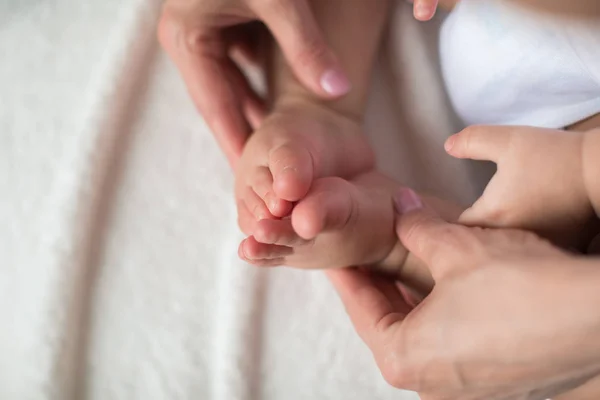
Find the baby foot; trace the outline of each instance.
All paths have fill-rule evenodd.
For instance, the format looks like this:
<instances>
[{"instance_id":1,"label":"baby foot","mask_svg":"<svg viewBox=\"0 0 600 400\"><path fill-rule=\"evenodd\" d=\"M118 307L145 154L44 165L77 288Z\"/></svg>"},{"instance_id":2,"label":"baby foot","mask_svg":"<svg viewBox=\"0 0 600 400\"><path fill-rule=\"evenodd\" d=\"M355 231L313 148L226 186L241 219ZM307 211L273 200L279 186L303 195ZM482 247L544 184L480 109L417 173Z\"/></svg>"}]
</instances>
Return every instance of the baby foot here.
<instances>
[{"instance_id":1,"label":"baby foot","mask_svg":"<svg viewBox=\"0 0 600 400\"><path fill-rule=\"evenodd\" d=\"M392 195L399 186L379 173L369 173L359 176L351 182L337 177L322 178L315 181L309 193L295 206L290 218L258 221L251 236L240 243L239 254L241 258L255 265L264 266L286 265L306 269L323 269L382 263L393 254L400 259L400 266L406 256L406 251L400 246L394 230L394 214Z\"/></svg>"},{"instance_id":2,"label":"baby foot","mask_svg":"<svg viewBox=\"0 0 600 400\"><path fill-rule=\"evenodd\" d=\"M248 141L236 170L236 196L241 229L245 232L252 231L256 220L279 218L289 215L292 208L292 203L301 200L308 192L314 179L327 176L349 177L371 168L373 164L373 156L366 139L362 134L359 123L321 105L304 102L280 106L263 123L254 135Z\"/></svg>"}]
</instances>

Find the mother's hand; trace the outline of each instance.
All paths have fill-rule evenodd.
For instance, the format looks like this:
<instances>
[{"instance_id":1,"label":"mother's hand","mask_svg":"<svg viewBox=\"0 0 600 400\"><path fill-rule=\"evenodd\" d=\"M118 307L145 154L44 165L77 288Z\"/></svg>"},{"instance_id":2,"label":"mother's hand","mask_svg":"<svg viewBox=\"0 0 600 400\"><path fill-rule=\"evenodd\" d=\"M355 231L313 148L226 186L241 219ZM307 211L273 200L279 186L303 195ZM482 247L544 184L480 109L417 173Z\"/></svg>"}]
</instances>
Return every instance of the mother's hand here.
<instances>
[{"instance_id":1,"label":"mother's hand","mask_svg":"<svg viewBox=\"0 0 600 400\"><path fill-rule=\"evenodd\" d=\"M197 107L213 131L230 162L235 163L249 133L252 113L260 112L260 101L249 85L244 75L230 57L232 48L246 48L253 33L245 23L256 20L264 22L280 45L291 67L301 82L318 96L334 98L345 94L349 89L349 82L323 37L307 0L166 0L159 25L158 34L161 43L177 66Z\"/></svg>"},{"instance_id":2,"label":"mother's hand","mask_svg":"<svg viewBox=\"0 0 600 400\"><path fill-rule=\"evenodd\" d=\"M397 232L405 246L428 265L436 283L430 295L414 308L408 305L395 283L354 270L328 272L359 334L372 350L378 365L387 381L396 387L418 391L424 399L544 399L580 385L600 372L600 310L598 261L593 262L571 256L531 233L515 230L490 230L450 224L425 211L413 211L421 205L414 195L402 196L412 202L400 204L406 213L398 219Z\"/></svg>"}]
</instances>

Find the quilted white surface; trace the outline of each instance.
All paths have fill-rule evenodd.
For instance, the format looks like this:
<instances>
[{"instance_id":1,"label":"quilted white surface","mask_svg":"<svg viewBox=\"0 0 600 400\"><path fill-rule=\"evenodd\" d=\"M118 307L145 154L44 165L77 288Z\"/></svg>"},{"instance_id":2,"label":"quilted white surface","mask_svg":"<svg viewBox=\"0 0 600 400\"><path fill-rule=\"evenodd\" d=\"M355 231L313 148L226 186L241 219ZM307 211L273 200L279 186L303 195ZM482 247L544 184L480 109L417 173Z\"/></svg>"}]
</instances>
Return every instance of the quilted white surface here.
<instances>
[{"instance_id":1,"label":"quilted white surface","mask_svg":"<svg viewBox=\"0 0 600 400\"><path fill-rule=\"evenodd\" d=\"M30 0L0 2L0 319L0 398L13 400L220 399L417 399L415 394L391 389L381 378L368 351L351 328L340 302L322 273L283 269L257 270L237 261L236 250L240 236L236 227L232 191L232 175L204 123L196 113L172 64L155 44L154 26L160 4L159 0ZM449 114L437 71L437 24L416 25L403 3L399 5L382 54L367 125L380 155L382 168L413 185L468 202L477 191L470 169L444 156L441 143L457 126Z\"/></svg>"}]
</instances>

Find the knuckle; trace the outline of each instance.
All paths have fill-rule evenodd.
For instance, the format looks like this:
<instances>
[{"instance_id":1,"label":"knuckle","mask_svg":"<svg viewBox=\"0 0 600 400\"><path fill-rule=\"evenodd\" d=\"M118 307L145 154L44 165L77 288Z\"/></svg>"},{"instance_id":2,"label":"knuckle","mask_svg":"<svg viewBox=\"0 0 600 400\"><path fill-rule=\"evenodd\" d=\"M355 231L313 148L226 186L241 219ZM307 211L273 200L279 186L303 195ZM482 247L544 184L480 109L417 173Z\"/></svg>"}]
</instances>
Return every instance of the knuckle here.
<instances>
[{"instance_id":1,"label":"knuckle","mask_svg":"<svg viewBox=\"0 0 600 400\"><path fill-rule=\"evenodd\" d=\"M205 53L209 56L218 55L220 49L218 37L207 35L198 22L190 23L190 18L185 16L180 10L175 10L165 6L158 21L156 33L158 41L163 48L169 52L182 51L194 54L199 53Z\"/></svg>"},{"instance_id":2,"label":"knuckle","mask_svg":"<svg viewBox=\"0 0 600 400\"><path fill-rule=\"evenodd\" d=\"M443 270L447 269L456 262L457 255L463 258L472 253L478 242L475 234L466 228L458 227L461 229L450 229L450 227L443 227L434 236L436 244L436 251L430 250L431 255L432 265L438 266Z\"/></svg>"},{"instance_id":3,"label":"knuckle","mask_svg":"<svg viewBox=\"0 0 600 400\"><path fill-rule=\"evenodd\" d=\"M183 26L181 32L178 36L176 41L179 47L184 48L192 54L196 54L217 59L223 55L223 47L219 36L211 35L200 26Z\"/></svg>"},{"instance_id":4,"label":"knuckle","mask_svg":"<svg viewBox=\"0 0 600 400\"><path fill-rule=\"evenodd\" d=\"M421 336L412 329L404 329L402 335L398 336L394 335L384 342L383 346L379 348L380 351L375 353L377 362L381 371L383 378L392 386L401 389L406 389L416 391L420 391L422 382L424 377L420 375L421 369L419 359L414 356L419 353Z\"/></svg>"},{"instance_id":5,"label":"knuckle","mask_svg":"<svg viewBox=\"0 0 600 400\"><path fill-rule=\"evenodd\" d=\"M313 36L303 37L303 41L301 47L297 50L296 55L296 62L301 66L305 67L313 65L317 63L326 57L328 53L328 49L324 42L317 36Z\"/></svg>"},{"instance_id":6,"label":"knuckle","mask_svg":"<svg viewBox=\"0 0 600 400\"><path fill-rule=\"evenodd\" d=\"M443 245L448 248L455 248L465 241L465 235L462 229L457 230L455 226L448 225L444 225L437 228L437 230L429 237L425 237L423 236L421 240L422 246L424 246L432 241L432 239L439 244Z\"/></svg>"},{"instance_id":7,"label":"knuckle","mask_svg":"<svg viewBox=\"0 0 600 400\"><path fill-rule=\"evenodd\" d=\"M384 358L380 366L381 373L385 381L392 386L399 389L414 389L416 379L414 379L415 374L414 369L407 361L395 356L394 353Z\"/></svg>"}]
</instances>

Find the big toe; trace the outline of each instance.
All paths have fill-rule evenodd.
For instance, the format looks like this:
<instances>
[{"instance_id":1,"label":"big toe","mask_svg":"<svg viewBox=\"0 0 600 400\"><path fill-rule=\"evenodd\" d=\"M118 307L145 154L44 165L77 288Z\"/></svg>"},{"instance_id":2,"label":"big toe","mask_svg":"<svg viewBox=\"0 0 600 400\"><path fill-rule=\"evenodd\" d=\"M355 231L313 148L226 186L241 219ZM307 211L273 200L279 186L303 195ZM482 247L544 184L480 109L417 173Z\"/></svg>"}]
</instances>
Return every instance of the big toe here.
<instances>
[{"instance_id":1,"label":"big toe","mask_svg":"<svg viewBox=\"0 0 600 400\"><path fill-rule=\"evenodd\" d=\"M322 178L315 181L310 191L304 199L297 204L292 213L292 225L297 234L302 238L307 240L314 239L318 234L329 231L341 229L347 226L356 212L355 202L353 196L354 188L352 184L340 178L334 177Z\"/></svg>"},{"instance_id":2,"label":"big toe","mask_svg":"<svg viewBox=\"0 0 600 400\"><path fill-rule=\"evenodd\" d=\"M309 149L304 145L300 143L290 143L280 146L272 151L269 158L269 167L273 177L273 190L278 197L286 201L295 202L303 198L308 192L311 186L313 178L313 160Z\"/></svg>"}]
</instances>

